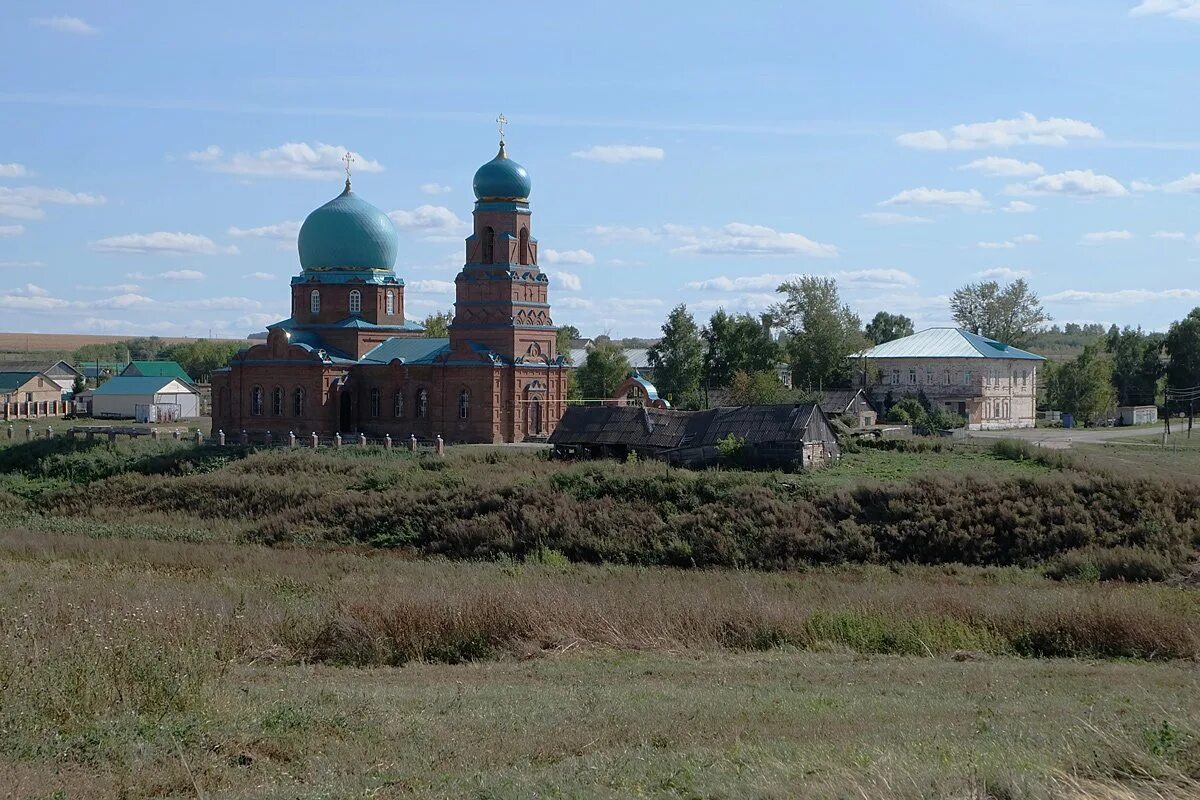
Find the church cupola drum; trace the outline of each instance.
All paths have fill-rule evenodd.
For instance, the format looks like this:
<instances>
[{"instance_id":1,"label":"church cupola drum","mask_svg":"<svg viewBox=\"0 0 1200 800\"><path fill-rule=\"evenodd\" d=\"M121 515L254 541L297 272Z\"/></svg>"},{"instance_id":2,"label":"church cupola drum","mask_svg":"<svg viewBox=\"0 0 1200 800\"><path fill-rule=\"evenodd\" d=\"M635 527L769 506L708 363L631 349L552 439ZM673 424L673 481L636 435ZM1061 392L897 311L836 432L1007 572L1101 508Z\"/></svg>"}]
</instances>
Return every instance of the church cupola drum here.
<instances>
[{"instance_id":1,"label":"church cupola drum","mask_svg":"<svg viewBox=\"0 0 1200 800\"><path fill-rule=\"evenodd\" d=\"M529 200L531 182L527 170L507 156L501 115L501 143L496 157L478 169L474 177L475 203L473 233L466 240L466 260L455 281L454 317L447 338L429 338L421 325L405 320L405 282L393 271L401 243L389 215L352 192L350 177L353 156L347 154L344 192L307 215L297 238L300 272L291 279L291 316L268 327L267 341L242 351L213 376L213 428L246 434L252 441L295 434L306 440L354 433L376 439L431 440L439 435L449 442L515 442L546 439L565 410L569 369L556 350L556 329L550 314L547 278L538 266L537 243L531 232Z\"/></svg>"}]
</instances>

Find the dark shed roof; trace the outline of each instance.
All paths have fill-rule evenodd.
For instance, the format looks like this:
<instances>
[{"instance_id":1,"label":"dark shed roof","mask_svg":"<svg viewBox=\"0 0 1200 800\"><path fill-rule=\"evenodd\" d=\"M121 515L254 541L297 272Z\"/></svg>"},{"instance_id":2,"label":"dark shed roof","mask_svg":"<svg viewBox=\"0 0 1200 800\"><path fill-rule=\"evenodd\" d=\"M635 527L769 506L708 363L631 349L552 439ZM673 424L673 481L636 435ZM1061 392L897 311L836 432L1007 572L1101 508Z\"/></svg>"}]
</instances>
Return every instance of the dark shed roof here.
<instances>
[{"instance_id":1,"label":"dark shed roof","mask_svg":"<svg viewBox=\"0 0 1200 800\"><path fill-rule=\"evenodd\" d=\"M552 444L624 445L629 447L666 450L688 447L711 446L731 435L744 438L748 445L805 441L806 433L814 414L824 415L815 404L746 406L711 409L694 412L623 406L585 407L569 407L549 439Z\"/></svg>"}]
</instances>

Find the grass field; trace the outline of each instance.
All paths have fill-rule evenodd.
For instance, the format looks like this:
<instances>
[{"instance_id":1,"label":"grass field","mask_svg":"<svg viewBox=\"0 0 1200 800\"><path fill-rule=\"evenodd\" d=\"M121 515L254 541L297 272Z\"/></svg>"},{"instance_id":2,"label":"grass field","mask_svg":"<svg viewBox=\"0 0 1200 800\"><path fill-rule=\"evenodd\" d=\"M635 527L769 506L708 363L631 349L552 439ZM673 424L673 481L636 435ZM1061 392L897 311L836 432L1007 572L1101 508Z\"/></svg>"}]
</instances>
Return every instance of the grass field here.
<instances>
[{"instance_id":1,"label":"grass field","mask_svg":"<svg viewBox=\"0 0 1200 800\"><path fill-rule=\"evenodd\" d=\"M71 353L85 345L123 342L135 337L130 335L56 334L34 333L0 333L0 353L13 356L12 360L34 360L42 353L56 354ZM192 342L201 337L161 337L163 344L176 344ZM242 340L221 340L214 341L244 341Z\"/></svg>"},{"instance_id":2,"label":"grass field","mask_svg":"<svg viewBox=\"0 0 1200 800\"><path fill-rule=\"evenodd\" d=\"M1189 479L1139 481L1017 446L853 451L834 469L812 474L670 471L660 464L556 463L528 451L453 448L445 460L373 449L290 453L190 447L168 442L44 442L0 446L0 797L109 798L763 797L1064 800L1200 796L1200 595L1191 570L1200 538L1200 497Z\"/></svg>"}]
</instances>

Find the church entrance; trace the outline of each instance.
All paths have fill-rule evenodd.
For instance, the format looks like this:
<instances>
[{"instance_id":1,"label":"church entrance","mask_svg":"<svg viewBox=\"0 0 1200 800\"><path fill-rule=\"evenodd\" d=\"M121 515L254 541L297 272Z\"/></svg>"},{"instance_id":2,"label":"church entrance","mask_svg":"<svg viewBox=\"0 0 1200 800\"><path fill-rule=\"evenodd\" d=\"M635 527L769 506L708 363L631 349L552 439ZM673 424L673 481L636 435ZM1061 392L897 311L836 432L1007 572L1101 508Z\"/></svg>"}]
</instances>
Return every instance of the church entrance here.
<instances>
[{"instance_id":1,"label":"church entrance","mask_svg":"<svg viewBox=\"0 0 1200 800\"><path fill-rule=\"evenodd\" d=\"M352 396L350 391L343 387L339 394L339 432L346 433L352 432L354 428L352 412Z\"/></svg>"}]
</instances>

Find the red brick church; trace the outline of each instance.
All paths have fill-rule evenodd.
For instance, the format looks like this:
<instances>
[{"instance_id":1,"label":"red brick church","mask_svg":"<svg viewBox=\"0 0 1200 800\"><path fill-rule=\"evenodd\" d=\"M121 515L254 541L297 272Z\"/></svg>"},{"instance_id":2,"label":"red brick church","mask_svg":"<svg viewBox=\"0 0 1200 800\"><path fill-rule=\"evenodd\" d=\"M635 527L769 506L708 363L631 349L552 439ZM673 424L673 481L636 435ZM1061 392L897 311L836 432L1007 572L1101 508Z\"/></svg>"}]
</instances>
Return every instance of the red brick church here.
<instances>
[{"instance_id":1,"label":"red brick church","mask_svg":"<svg viewBox=\"0 0 1200 800\"><path fill-rule=\"evenodd\" d=\"M212 378L213 428L233 437L244 430L256 441L269 431L276 437L364 433L370 437L431 438L440 435L448 442L503 443L545 439L564 412L569 370L563 356L556 352L556 329L550 315L547 276L538 268L538 243L531 233L530 180L525 169L507 156L502 139L498 155L474 174L474 232L466 240L466 263L456 278L456 301L448 338L427 338L422 327L405 319L405 282L394 273L399 238L390 217L352 192L349 176L342 194L309 214L299 233L298 245L301 273L291 279L291 317L268 327L267 341L240 352Z\"/></svg>"}]
</instances>

